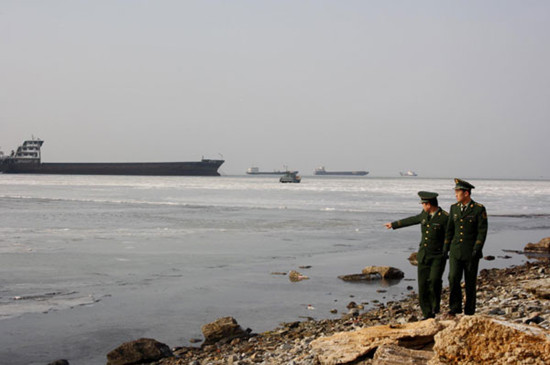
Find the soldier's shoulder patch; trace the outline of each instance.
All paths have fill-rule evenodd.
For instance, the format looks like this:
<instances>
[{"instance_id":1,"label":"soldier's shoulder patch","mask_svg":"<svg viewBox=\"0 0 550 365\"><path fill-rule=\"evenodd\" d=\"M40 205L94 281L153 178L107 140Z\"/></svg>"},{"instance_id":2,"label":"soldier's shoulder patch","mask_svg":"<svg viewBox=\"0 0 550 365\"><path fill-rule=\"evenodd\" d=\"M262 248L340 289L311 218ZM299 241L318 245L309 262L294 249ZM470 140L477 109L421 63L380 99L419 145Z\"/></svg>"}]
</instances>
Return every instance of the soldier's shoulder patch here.
<instances>
[{"instance_id":1,"label":"soldier's shoulder patch","mask_svg":"<svg viewBox=\"0 0 550 365\"><path fill-rule=\"evenodd\" d=\"M478 203L475 204L480 207L484 207L482 204Z\"/></svg>"},{"instance_id":2,"label":"soldier's shoulder patch","mask_svg":"<svg viewBox=\"0 0 550 365\"><path fill-rule=\"evenodd\" d=\"M446 216L449 216L449 213L443 210L442 209L442 213Z\"/></svg>"}]
</instances>

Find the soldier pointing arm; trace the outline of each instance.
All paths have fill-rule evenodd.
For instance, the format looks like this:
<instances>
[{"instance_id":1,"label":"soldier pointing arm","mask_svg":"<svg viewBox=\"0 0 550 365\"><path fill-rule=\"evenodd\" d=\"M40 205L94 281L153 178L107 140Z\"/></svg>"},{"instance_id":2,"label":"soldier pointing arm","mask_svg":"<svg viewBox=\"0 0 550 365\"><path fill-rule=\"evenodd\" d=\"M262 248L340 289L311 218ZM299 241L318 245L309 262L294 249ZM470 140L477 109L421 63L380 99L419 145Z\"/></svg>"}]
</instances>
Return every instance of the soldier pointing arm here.
<instances>
[{"instance_id":1,"label":"soldier pointing arm","mask_svg":"<svg viewBox=\"0 0 550 365\"><path fill-rule=\"evenodd\" d=\"M445 268L446 258L444 254L443 246L445 235L445 230L447 226L448 214L438 206L437 193L421 191L418 194L420 197L423 210L420 214L400 220L385 224L386 228L391 229L397 229L413 225L420 224L422 236L417 256L418 266L418 280L419 300L424 319L435 317L435 314L439 312L442 284L442 276Z\"/></svg>"}]
</instances>

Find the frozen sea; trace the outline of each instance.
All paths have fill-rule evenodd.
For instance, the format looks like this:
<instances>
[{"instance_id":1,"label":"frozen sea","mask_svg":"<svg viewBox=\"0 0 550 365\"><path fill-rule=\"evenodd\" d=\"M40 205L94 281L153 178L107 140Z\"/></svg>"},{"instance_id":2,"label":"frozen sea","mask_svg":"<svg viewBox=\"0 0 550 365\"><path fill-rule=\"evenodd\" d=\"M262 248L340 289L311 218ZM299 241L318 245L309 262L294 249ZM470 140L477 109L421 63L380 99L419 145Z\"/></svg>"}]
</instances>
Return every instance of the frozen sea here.
<instances>
[{"instance_id":1,"label":"frozen sea","mask_svg":"<svg viewBox=\"0 0 550 365\"><path fill-rule=\"evenodd\" d=\"M277 177L259 176L185 177L78 176L55 175L0 175L0 364L44 364L63 357L73 364L105 364L107 353L121 343L143 337L152 337L171 346L190 345L189 339L202 338L201 326L222 316L234 316L242 327L260 332L274 328L283 321L340 317L349 301L362 302L396 300L406 295L408 285L416 286L416 270L406 259L417 248L420 237L419 226L393 231L385 230L383 223L419 213L421 209L416 193L421 189L440 192L440 204L446 211L454 201L453 180L448 179L347 177L304 177L301 184L280 184ZM475 188L473 198L486 206L489 216L489 232L484 253L503 257L503 249L521 250L527 242L535 242L550 235L550 181L490 180L471 180ZM340 281L337 275L357 273L366 265L391 265L402 269L406 275L405 280L389 283L352 284ZM510 266L527 260L523 255L511 254L513 258L482 261L481 268ZM311 279L292 284L286 276L271 274L295 269ZM334 308L340 312L335 316L329 312ZM377 293L383 284L386 293Z\"/></svg>"}]
</instances>

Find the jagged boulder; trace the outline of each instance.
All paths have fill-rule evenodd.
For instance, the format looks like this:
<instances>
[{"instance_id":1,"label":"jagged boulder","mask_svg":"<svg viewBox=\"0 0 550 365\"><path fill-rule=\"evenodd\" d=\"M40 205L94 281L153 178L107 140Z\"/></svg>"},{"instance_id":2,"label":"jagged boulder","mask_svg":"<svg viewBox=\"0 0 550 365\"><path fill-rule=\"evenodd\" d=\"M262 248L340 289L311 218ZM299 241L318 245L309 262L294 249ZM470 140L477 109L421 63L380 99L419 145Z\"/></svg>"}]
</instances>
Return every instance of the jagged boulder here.
<instances>
[{"instance_id":1,"label":"jagged boulder","mask_svg":"<svg viewBox=\"0 0 550 365\"><path fill-rule=\"evenodd\" d=\"M346 364L355 361L360 358L367 357L373 358L375 352L380 346L392 344L411 349L419 349L433 342L435 334L445 328L447 321L435 321L433 318L425 321L404 324L402 325L387 325L370 327L348 332L340 332L331 336L319 338L311 342L311 346L312 350L320 364L325 365Z\"/></svg>"},{"instance_id":2,"label":"jagged boulder","mask_svg":"<svg viewBox=\"0 0 550 365\"><path fill-rule=\"evenodd\" d=\"M429 364L451 363L456 364L520 364L524 363L535 364L550 364L550 331L532 326L508 322L485 316L465 316L454 325L449 326L435 336L435 344L433 348L436 354Z\"/></svg>"},{"instance_id":3,"label":"jagged boulder","mask_svg":"<svg viewBox=\"0 0 550 365\"><path fill-rule=\"evenodd\" d=\"M205 338L204 345L212 344L222 340L228 341L235 338L242 337L248 337L249 333L242 329L235 319L232 317L224 317L216 320L216 321L203 325L201 329L203 334Z\"/></svg>"},{"instance_id":4,"label":"jagged boulder","mask_svg":"<svg viewBox=\"0 0 550 365\"><path fill-rule=\"evenodd\" d=\"M169 347L165 344L149 338L142 338L135 341L124 343L107 354L107 365L126 365L147 363L159 360L165 357L173 356L172 352Z\"/></svg>"},{"instance_id":5,"label":"jagged boulder","mask_svg":"<svg viewBox=\"0 0 550 365\"><path fill-rule=\"evenodd\" d=\"M404 277L404 273L400 270L396 268L388 266L369 266L362 269L362 274L369 275L379 275L383 279L400 279Z\"/></svg>"},{"instance_id":6,"label":"jagged boulder","mask_svg":"<svg viewBox=\"0 0 550 365\"><path fill-rule=\"evenodd\" d=\"M550 253L550 237L549 237L541 239L538 243L529 243L525 246L524 251L527 252L548 253Z\"/></svg>"}]
</instances>

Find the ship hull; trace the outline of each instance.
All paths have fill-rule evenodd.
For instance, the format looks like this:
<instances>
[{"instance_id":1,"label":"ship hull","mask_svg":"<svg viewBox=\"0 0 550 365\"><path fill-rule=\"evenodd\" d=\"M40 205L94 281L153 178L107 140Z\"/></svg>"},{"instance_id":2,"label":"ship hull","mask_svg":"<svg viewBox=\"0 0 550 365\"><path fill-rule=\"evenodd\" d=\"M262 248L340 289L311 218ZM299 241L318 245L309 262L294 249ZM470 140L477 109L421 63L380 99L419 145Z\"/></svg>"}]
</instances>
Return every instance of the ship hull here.
<instances>
[{"instance_id":1,"label":"ship hull","mask_svg":"<svg viewBox=\"0 0 550 365\"><path fill-rule=\"evenodd\" d=\"M224 162L224 160L204 160L196 162L183 162L137 163L8 163L2 164L1 169L2 173L21 174L56 174L79 175L138 175L161 176L220 176L217 170Z\"/></svg>"},{"instance_id":2,"label":"ship hull","mask_svg":"<svg viewBox=\"0 0 550 365\"><path fill-rule=\"evenodd\" d=\"M368 172L366 171L334 171L330 172L326 171L315 171L314 175L337 175L356 176L364 176L368 174Z\"/></svg>"}]
</instances>

